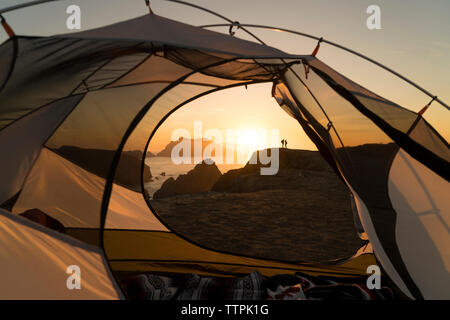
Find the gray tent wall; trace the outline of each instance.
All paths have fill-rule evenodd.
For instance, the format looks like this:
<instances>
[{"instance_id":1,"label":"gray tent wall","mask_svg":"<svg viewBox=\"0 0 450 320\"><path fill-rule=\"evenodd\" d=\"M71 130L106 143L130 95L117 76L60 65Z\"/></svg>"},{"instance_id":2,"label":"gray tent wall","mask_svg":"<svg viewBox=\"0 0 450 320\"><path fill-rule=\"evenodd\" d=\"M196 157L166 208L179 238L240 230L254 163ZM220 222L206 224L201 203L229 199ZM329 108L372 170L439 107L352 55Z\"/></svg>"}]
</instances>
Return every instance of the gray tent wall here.
<instances>
[{"instance_id":1,"label":"gray tent wall","mask_svg":"<svg viewBox=\"0 0 450 320\"><path fill-rule=\"evenodd\" d=\"M284 83L277 86L278 101L301 114L299 121L312 128L332 152L343 176L354 195L362 223L374 247L375 254L396 284L410 297L440 298L447 295L447 286L439 285L449 280L447 266L448 260L448 222L449 202L444 195L449 193L449 185L444 173L450 161L448 143L429 126L421 116L400 107L372 93L333 71L317 59L310 57L306 62L312 69L306 78L303 71L295 65L285 74ZM435 156L442 157L444 171L432 170L433 165L426 166L415 158L405 150L413 147L401 139L418 131L417 124L422 124L421 133L414 135L414 140L427 148L427 152L433 152ZM382 130L385 126L379 126L375 113L405 135L390 130ZM356 107L357 101L365 101ZM432 276L419 276L424 273ZM404 143L405 148L398 147ZM373 114L364 109L369 109Z\"/></svg>"},{"instance_id":2,"label":"gray tent wall","mask_svg":"<svg viewBox=\"0 0 450 320\"><path fill-rule=\"evenodd\" d=\"M411 298L449 298L449 221L448 144L423 118L376 95L352 82L311 56L292 56L275 49L189 26L153 15L149 15L110 26L76 34L44 38L14 37L0 46L0 58L8 68L1 68L0 115L0 140L3 150L14 150L10 158L3 158L0 170L2 180L0 204L13 199L13 213L36 207L61 221L67 228L92 230L102 242L101 234L105 227L168 231L159 219L149 212L143 196L121 185L114 177L121 164L122 152L138 146L144 155L149 128L155 128L174 107L214 86L218 87L240 82L275 81L277 101L294 115L320 148L326 148L355 197L361 220L380 262L397 285ZM102 172L80 160L80 149L94 149L100 147L112 150L101 165L109 170ZM310 67L307 77L301 64L290 65L285 61L300 61ZM13 138L28 142L24 144L11 143ZM150 30L165 30L161 34Z\"/></svg>"},{"instance_id":3,"label":"gray tent wall","mask_svg":"<svg viewBox=\"0 0 450 320\"><path fill-rule=\"evenodd\" d=\"M122 299L124 298L108 267L104 252L98 247L86 244L68 236L49 229L22 217L0 209L0 238L3 244L0 250L1 271L0 276L1 287L0 294L0 300L19 299L40 299L65 300L69 299L98 300ZM80 290L74 289L70 290L71 286L77 283L70 278L74 270L68 267L76 266L80 272Z\"/></svg>"}]
</instances>

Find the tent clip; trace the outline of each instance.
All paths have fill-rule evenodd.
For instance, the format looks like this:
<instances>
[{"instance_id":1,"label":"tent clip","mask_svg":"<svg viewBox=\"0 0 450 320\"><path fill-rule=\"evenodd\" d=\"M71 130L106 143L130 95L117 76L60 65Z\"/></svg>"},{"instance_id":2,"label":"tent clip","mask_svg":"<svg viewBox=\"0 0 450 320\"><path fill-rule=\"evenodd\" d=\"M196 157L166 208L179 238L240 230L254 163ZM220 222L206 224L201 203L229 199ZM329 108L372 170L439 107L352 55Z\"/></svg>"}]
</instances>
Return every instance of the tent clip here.
<instances>
[{"instance_id":1,"label":"tent clip","mask_svg":"<svg viewBox=\"0 0 450 320\"><path fill-rule=\"evenodd\" d=\"M328 130L328 133L333 126L333 124L330 120L327 125L327 132Z\"/></svg>"},{"instance_id":2,"label":"tent clip","mask_svg":"<svg viewBox=\"0 0 450 320\"><path fill-rule=\"evenodd\" d=\"M151 8L150 1L151 0L145 0L145 3L146 5L149 9L149 13L152 14L153 14L153 12Z\"/></svg>"},{"instance_id":3,"label":"tent clip","mask_svg":"<svg viewBox=\"0 0 450 320\"><path fill-rule=\"evenodd\" d=\"M316 46L311 55L313 56L317 56L316 55L318 52L320 47L320 43L324 40L322 36L318 41L317 45Z\"/></svg>"},{"instance_id":4,"label":"tent clip","mask_svg":"<svg viewBox=\"0 0 450 320\"><path fill-rule=\"evenodd\" d=\"M82 80L82 83L85 88L88 93L89 91L89 87L85 80Z\"/></svg>"},{"instance_id":5,"label":"tent clip","mask_svg":"<svg viewBox=\"0 0 450 320\"><path fill-rule=\"evenodd\" d=\"M437 96L434 96L431 101L422 108L418 113L419 115L423 115L424 113L432 103L433 101L437 99Z\"/></svg>"},{"instance_id":6,"label":"tent clip","mask_svg":"<svg viewBox=\"0 0 450 320\"><path fill-rule=\"evenodd\" d=\"M308 79L308 75L310 70L309 65L305 62L307 61L303 61L303 63L305 74L305 78Z\"/></svg>"},{"instance_id":7,"label":"tent clip","mask_svg":"<svg viewBox=\"0 0 450 320\"><path fill-rule=\"evenodd\" d=\"M1 23L5 31L8 35L10 38L14 37L15 35L14 31L12 29L6 21L4 17L0 14L0 17Z\"/></svg>"},{"instance_id":8,"label":"tent clip","mask_svg":"<svg viewBox=\"0 0 450 320\"><path fill-rule=\"evenodd\" d=\"M240 23L239 21L235 21L233 22L232 23L229 28L229 34L232 36L236 35L235 34L235 32L233 30L234 27L237 27L238 30L240 27Z\"/></svg>"}]
</instances>

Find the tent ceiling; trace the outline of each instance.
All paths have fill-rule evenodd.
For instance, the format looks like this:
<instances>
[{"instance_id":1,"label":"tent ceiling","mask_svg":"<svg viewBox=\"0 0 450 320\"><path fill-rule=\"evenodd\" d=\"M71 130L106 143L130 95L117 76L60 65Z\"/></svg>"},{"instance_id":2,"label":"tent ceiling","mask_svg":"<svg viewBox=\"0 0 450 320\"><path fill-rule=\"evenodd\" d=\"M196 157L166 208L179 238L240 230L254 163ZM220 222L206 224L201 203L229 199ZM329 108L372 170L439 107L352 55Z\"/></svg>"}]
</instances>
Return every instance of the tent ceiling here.
<instances>
[{"instance_id":1,"label":"tent ceiling","mask_svg":"<svg viewBox=\"0 0 450 320\"><path fill-rule=\"evenodd\" d=\"M230 54L241 57L262 58L274 58L297 59L303 57L288 54L274 48L256 43L244 40L220 33L195 27L190 25L171 20L154 14L143 16L114 24L108 26L75 33L58 35L54 37L89 39L105 39L142 41L169 45L182 48L190 48L204 50L219 53Z\"/></svg>"}]
</instances>

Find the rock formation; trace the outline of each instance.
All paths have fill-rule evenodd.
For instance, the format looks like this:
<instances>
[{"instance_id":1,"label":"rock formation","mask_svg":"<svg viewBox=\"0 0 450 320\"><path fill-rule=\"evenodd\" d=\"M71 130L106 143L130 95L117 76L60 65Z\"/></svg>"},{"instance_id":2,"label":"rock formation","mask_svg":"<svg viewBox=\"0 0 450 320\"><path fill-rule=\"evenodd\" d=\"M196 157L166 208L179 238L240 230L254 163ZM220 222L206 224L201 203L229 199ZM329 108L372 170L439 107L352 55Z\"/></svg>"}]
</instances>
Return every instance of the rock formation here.
<instances>
[{"instance_id":1,"label":"rock formation","mask_svg":"<svg viewBox=\"0 0 450 320\"><path fill-rule=\"evenodd\" d=\"M170 178L164 182L160 189L154 193L153 198L156 199L182 194L188 194L211 191L213 186L221 176L221 173L215 164L210 165L204 162L198 164L186 174L181 175L176 179Z\"/></svg>"}]
</instances>

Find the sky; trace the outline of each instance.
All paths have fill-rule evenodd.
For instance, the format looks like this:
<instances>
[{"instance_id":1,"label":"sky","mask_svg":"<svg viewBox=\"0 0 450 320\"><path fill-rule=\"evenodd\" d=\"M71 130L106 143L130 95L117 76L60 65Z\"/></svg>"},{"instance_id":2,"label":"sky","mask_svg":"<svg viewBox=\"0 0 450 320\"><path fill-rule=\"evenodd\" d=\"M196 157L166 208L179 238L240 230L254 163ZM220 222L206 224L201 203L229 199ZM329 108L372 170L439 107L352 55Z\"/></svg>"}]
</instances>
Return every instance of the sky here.
<instances>
[{"instance_id":1,"label":"sky","mask_svg":"<svg viewBox=\"0 0 450 320\"><path fill-rule=\"evenodd\" d=\"M228 1L210 0L191 0L191 2L218 12L227 17L240 22L276 26L312 34L343 45L379 61L420 85L449 104L450 100L450 0L421 1L417 0L318 0L314 1L288 0L271 1L265 0ZM158 131L152 141L150 150L157 151L163 148L173 130L180 127L191 130L194 120L202 120L205 128L254 128L279 129L280 137L288 139L289 147L308 149L315 148L295 121L282 111L270 96L270 84L265 84L247 88L235 88L204 97L174 113ZM82 29L84 30L136 17L148 13L143 0L66 0L41 5L4 14L6 18L17 34L26 35L47 35L70 32L66 27L66 8L72 4L80 5L82 13ZM349 78L380 95L414 111L420 110L431 98L397 78L359 58L327 45L322 45L318 55L320 59ZM223 23L220 19L199 10L162 0L152 0L151 5L155 13L165 17L196 25ZM267 43L290 53L310 54L317 41L278 32L258 30L253 31ZM450 137L449 112L434 102L424 116L448 141ZM381 10L381 30L369 30L366 25L367 16L366 10L369 5L378 5ZM27 1L1 0L0 7L6 7ZM249 39L244 33L238 31L236 36ZM0 43L7 38L0 30ZM229 30L220 28L214 30L224 32Z\"/></svg>"}]
</instances>

